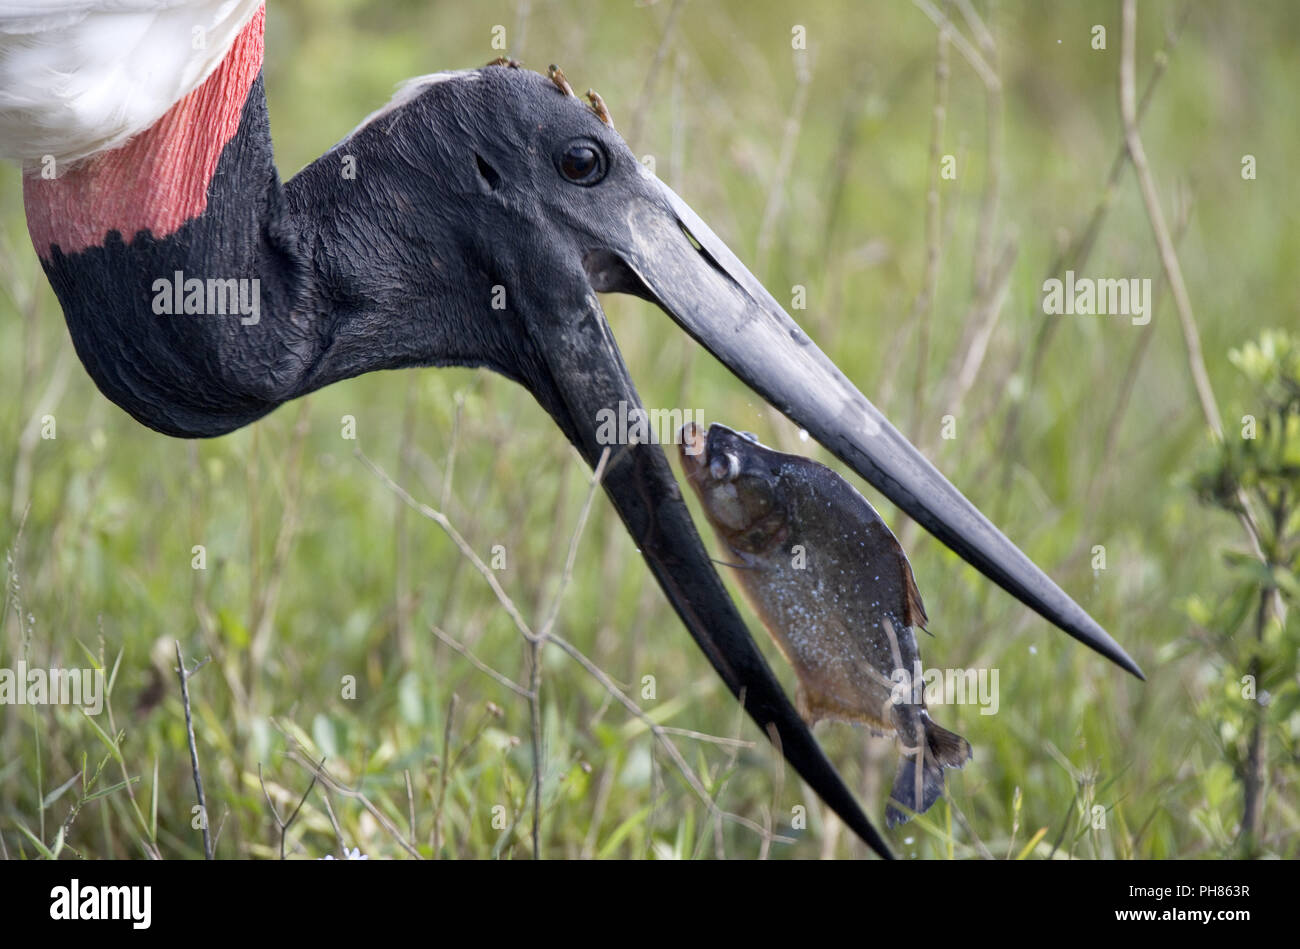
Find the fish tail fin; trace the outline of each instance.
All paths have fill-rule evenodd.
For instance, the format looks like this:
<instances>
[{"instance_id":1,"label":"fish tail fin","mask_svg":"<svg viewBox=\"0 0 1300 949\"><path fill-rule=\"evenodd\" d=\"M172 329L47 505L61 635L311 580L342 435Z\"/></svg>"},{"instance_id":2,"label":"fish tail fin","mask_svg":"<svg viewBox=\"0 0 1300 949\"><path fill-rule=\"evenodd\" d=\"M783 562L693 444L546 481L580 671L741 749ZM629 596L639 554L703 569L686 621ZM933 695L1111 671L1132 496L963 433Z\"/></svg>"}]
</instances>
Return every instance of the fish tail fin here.
<instances>
[{"instance_id":1,"label":"fish tail fin","mask_svg":"<svg viewBox=\"0 0 1300 949\"><path fill-rule=\"evenodd\" d=\"M949 767L961 768L972 755L969 743L959 735L941 727L924 716L925 747L919 777L917 770L918 749L903 754L886 811L887 826L892 827L909 820L913 814L925 813L944 792L943 769Z\"/></svg>"}]
</instances>

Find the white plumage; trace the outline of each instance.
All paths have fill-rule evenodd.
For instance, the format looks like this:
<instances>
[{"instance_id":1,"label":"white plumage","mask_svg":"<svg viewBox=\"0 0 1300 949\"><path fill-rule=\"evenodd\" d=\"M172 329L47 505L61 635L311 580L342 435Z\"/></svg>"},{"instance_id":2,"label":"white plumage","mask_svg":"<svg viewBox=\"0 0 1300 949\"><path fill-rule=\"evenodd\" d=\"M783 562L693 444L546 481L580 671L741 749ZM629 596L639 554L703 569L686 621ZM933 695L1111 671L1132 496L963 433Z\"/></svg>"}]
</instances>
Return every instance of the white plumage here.
<instances>
[{"instance_id":1,"label":"white plumage","mask_svg":"<svg viewBox=\"0 0 1300 949\"><path fill-rule=\"evenodd\" d=\"M170 107L202 83L222 61L240 31L264 0L0 0L0 157L32 165L51 155L60 166L103 150L115 148L154 124Z\"/></svg>"},{"instance_id":2,"label":"white plumage","mask_svg":"<svg viewBox=\"0 0 1300 949\"><path fill-rule=\"evenodd\" d=\"M419 96L430 86L438 83L450 81L474 81L479 79L481 75L480 70L474 69L443 71L411 78L400 83L393 96L388 103L367 115L355 129L339 143L341 145L370 124L408 103Z\"/></svg>"}]
</instances>

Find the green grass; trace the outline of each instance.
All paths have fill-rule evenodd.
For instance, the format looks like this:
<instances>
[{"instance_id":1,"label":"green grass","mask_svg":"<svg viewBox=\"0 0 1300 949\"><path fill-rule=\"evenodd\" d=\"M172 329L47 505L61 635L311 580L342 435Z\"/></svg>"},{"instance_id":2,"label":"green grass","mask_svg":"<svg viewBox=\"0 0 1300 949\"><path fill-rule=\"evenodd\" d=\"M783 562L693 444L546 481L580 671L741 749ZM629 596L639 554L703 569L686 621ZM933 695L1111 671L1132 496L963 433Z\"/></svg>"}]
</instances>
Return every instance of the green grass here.
<instances>
[{"instance_id":1,"label":"green grass","mask_svg":"<svg viewBox=\"0 0 1300 949\"><path fill-rule=\"evenodd\" d=\"M1123 320L1065 316L1034 378L1026 357L1042 324L1040 283L1055 251L1084 227L1119 142L1117 4L997 4L1005 109L998 244L1014 236L1019 252L981 370L962 398L947 402L944 368L962 357L987 154L983 86L955 50L943 151L957 156L958 179L941 183L942 263L934 303L924 407L916 407L917 327L910 317L923 277L935 28L914 6L816 2L798 7L698 0L684 6L633 144L784 302L802 284L809 309L793 313L835 361L975 503L1123 643L1149 674L1143 685L1048 626L862 488L905 538L935 636L921 645L928 665L1000 669L1000 712L945 706L934 717L971 740L976 758L948 780L951 799L892 835L901 854L920 857L1213 857L1233 854L1242 796L1204 703L1234 682L1185 604L1229 595L1222 551L1245 547L1239 524L1198 504L1188 479L1207 444L1174 311L1165 299L1105 465L1106 434L1140 330ZM460 370L384 373L336 385L223 439L186 443L145 430L100 395L79 365L25 233L18 173L0 175L0 502L9 579L0 666L97 662L112 675L111 710L94 719L68 707L0 707L0 837L9 856L202 857L173 642L206 664L190 682L195 734L219 857L277 858L281 839L266 796L284 818L295 810L321 758L334 785L316 784L285 838L290 858L338 854L342 843L375 857L436 857L530 856L530 703L435 637L434 625L515 683L529 683L528 647L485 581L438 526L409 509L353 454L357 446L422 502L443 510L484 561L501 544L508 564L494 575L530 625L539 628L558 589L590 474L525 391L496 376ZM748 825L716 818L642 722L558 646L545 648L540 701L544 753L541 846L546 857L860 856L866 851L827 814L736 705L670 610L603 496L596 497L554 627L662 725L725 740L669 735L719 808L790 839L768 843ZM1216 394L1231 430L1253 396L1226 354L1265 327L1297 325L1294 90L1300 21L1290 4L1196 4L1142 127L1168 217L1179 193L1189 202L1179 249ZM338 140L408 75L487 62L493 24L517 34L515 6L298 0L268 11L266 83L278 161L286 177ZM774 445L830 461L646 303L616 296L603 303L646 405L691 407ZM534 69L559 61L577 88L596 87L629 133L669 6L601 5L535 1L518 56ZM1159 264L1133 175L1126 170L1084 275L1157 277ZM896 751L848 725L824 724L816 733L874 819L881 820ZM1261 852L1295 857L1299 824L1294 757L1272 767ZM795 85L789 41L793 22L807 26L814 75L786 180L774 181ZM1139 85L1176 4L1140 4ZM761 263L758 236L775 184L785 196ZM794 678L749 612L745 616L788 690ZM1293 714L1271 747L1293 747L1300 723ZM1108 51L1089 48L1091 24L1108 25ZM1241 180L1244 153L1258 156L1259 179ZM1011 410L1020 411L1019 438L1001 442ZM57 439L38 437L45 413L56 417ZM355 416L357 441L341 438L342 416ZM957 438L941 439L942 416L956 417ZM206 547L206 570L191 569L194 545ZM1093 546L1106 547L1106 569L1091 569Z\"/></svg>"}]
</instances>

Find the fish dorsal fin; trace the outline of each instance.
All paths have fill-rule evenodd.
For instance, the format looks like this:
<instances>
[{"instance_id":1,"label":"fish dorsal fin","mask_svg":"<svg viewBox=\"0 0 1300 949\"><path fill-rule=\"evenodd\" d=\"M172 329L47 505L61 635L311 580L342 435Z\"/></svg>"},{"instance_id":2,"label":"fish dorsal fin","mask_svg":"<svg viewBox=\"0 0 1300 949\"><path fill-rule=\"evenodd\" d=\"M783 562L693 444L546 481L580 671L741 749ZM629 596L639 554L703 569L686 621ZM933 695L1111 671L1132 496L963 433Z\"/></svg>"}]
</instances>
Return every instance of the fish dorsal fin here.
<instances>
[{"instance_id":1,"label":"fish dorsal fin","mask_svg":"<svg viewBox=\"0 0 1300 949\"><path fill-rule=\"evenodd\" d=\"M925 629L928 623L928 619L922 599L916 584L910 564L903 555L901 561L905 590L905 609L904 622L909 626Z\"/></svg>"}]
</instances>

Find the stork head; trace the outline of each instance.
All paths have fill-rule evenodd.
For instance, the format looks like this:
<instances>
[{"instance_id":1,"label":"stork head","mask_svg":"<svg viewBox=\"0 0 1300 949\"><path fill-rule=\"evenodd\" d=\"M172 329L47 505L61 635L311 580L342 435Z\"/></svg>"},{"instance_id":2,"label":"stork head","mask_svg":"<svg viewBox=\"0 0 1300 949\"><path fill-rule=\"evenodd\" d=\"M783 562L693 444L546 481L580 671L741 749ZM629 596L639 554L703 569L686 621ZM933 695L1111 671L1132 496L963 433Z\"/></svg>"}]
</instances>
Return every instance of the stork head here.
<instances>
[{"instance_id":1,"label":"stork head","mask_svg":"<svg viewBox=\"0 0 1300 949\"><path fill-rule=\"evenodd\" d=\"M612 125L602 103L576 97L558 70L547 76L518 68L492 67L417 80L353 134L368 141L367 154L386 154L388 178L411 181L398 205L427 201L426 213L454 234L472 299L461 333L489 340L479 361L526 385L592 466L610 448L604 486L672 603L715 667L806 780L880 852L886 849L822 755L751 640L696 533L661 449L656 444L604 445L600 437L600 413L640 403L595 294L622 291L653 302L752 388L978 569L1063 630L1137 675L1141 671L1110 636L1009 541L909 443L832 363L701 219L635 157Z\"/></svg>"},{"instance_id":2,"label":"stork head","mask_svg":"<svg viewBox=\"0 0 1300 949\"><path fill-rule=\"evenodd\" d=\"M1060 628L1138 676L1141 672L1120 646L971 505L866 399L691 208L638 161L613 127L603 103L579 100L557 69L551 78L524 69L492 67L417 80L398 101L405 107L402 120L426 125L440 153L430 174L454 179L439 186L437 214L454 218L476 271L501 281L512 317L522 321L538 365L519 373L584 452L593 455L592 410L605 406L590 381L600 365L622 377L622 365L593 291L630 293L655 303L740 378L965 559ZM361 128L378 131L388 125L385 109ZM570 376L566 359L580 364ZM600 395L627 397L631 390Z\"/></svg>"}]
</instances>

